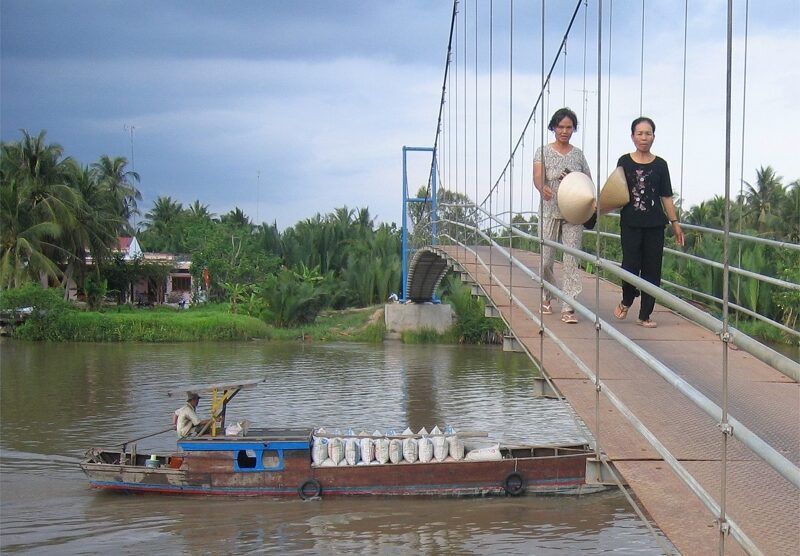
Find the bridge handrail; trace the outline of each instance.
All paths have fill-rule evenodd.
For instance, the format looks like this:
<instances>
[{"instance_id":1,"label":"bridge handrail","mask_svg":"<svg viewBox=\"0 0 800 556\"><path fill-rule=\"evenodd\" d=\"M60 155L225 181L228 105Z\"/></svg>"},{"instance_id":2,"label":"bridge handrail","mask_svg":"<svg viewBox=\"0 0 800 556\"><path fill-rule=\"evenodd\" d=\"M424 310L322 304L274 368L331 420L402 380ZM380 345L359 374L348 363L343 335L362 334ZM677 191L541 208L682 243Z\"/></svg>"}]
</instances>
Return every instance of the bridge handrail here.
<instances>
[{"instance_id":1,"label":"bridge handrail","mask_svg":"<svg viewBox=\"0 0 800 556\"><path fill-rule=\"evenodd\" d=\"M720 511L720 506L717 502L644 424L610 388L602 381L597 381L596 376L582 360L548 328L541 327L544 332L576 365L591 381L600 386L600 390L612 404L662 457L664 460L687 486L714 515L718 515ZM734 520L727 516L727 520L730 525L731 533L743 547L747 549L749 554L760 554L758 548ZM515 296L498 280L497 285L506 293L513 302L535 322L541 326L541 321ZM589 310L581 306L583 316L589 315L600 320L601 324L605 322ZM542 281L549 286L550 291L561 297L559 290L547 282ZM475 255L476 259L480 260L479 256L466 245L460 244ZM491 269L481 260L483 266L491 275ZM632 343L626 336L619 334L628 342ZM503 250L495 241L491 243ZM639 354L632 352L636 356L641 358ZM648 357L647 352L641 351ZM729 421L736 421L729 417Z\"/></svg>"},{"instance_id":2,"label":"bridge handrail","mask_svg":"<svg viewBox=\"0 0 800 556\"><path fill-rule=\"evenodd\" d=\"M800 383L800 365L758 341L729 325L726 333L722 321L672 294L618 267L615 262L592 255L580 250L568 247L560 243L542 239L515 229L517 235L565 252L585 261L600 265L600 268L631 284L653 296L669 308L697 323L721 338L732 343L795 381ZM486 241L495 241L478 229L478 231ZM456 225L465 226L460 222L451 222Z\"/></svg>"},{"instance_id":3,"label":"bridge handrail","mask_svg":"<svg viewBox=\"0 0 800 556\"><path fill-rule=\"evenodd\" d=\"M670 384L683 394L715 420L721 421L722 412L720 407L620 332L609 323L575 300L569 299L569 303L579 314L589 319L598 319L603 329L620 344L655 371ZM786 479L800 488L800 469L736 419L729 415L728 420L733 429L731 434L740 440ZM504 248L482 232L479 232L485 240L507 256L514 265L561 300L568 300L557 287L543 280L515 258ZM692 307L687 303L648 283L656 299L672 297L674 301L706 316L708 315ZM620 269L620 273L627 274L638 282L646 282ZM800 365L794 365L800 369Z\"/></svg>"},{"instance_id":4,"label":"bridge handrail","mask_svg":"<svg viewBox=\"0 0 800 556\"><path fill-rule=\"evenodd\" d=\"M729 272L788 289L800 291L800 283L791 282L754 272L731 265L728 265ZM665 252L719 269L725 268L722 263L677 250L665 247ZM740 239L748 239L755 242L767 244L777 248L787 248L800 250L800 244L796 244L737 234L730 234L735 235ZM513 223L511 227L515 235L539 242L538 236L534 236L519 229L521 225L531 226L533 223ZM490 215L482 208L478 206L478 210L484 213L488 219L495 221L503 229L509 229L508 223L501 220L497 217L503 213L499 213L495 215ZM598 234L602 237L619 239L619 234L594 230L583 230L588 234ZM717 230L690 225L685 225L687 227L706 230L712 233L720 232ZM440 223L447 222L464 227L463 223L447 219L440 219ZM610 216L619 216L613 214Z\"/></svg>"}]
</instances>

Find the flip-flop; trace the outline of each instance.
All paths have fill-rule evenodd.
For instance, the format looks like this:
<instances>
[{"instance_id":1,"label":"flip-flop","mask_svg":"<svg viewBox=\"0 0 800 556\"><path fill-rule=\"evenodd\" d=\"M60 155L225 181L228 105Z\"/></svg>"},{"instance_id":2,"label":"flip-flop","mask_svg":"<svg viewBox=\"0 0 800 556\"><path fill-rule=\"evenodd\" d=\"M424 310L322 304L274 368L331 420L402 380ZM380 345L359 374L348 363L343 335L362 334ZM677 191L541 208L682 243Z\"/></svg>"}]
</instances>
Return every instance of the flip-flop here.
<instances>
[{"instance_id":1,"label":"flip-flop","mask_svg":"<svg viewBox=\"0 0 800 556\"><path fill-rule=\"evenodd\" d=\"M562 322L570 324L574 324L579 322L575 315L574 312L562 312L561 314L561 318Z\"/></svg>"},{"instance_id":2,"label":"flip-flop","mask_svg":"<svg viewBox=\"0 0 800 556\"><path fill-rule=\"evenodd\" d=\"M629 307L620 302L614 310L614 316L619 320L624 320L627 316L628 311Z\"/></svg>"},{"instance_id":3,"label":"flip-flop","mask_svg":"<svg viewBox=\"0 0 800 556\"><path fill-rule=\"evenodd\" d=\"M637 319L637 325L641 326L645 328L654 328L658 327L656 322L649 319L645 320Z\"/></svg>"},{"instance_id":4,"label":"flip-flop","mask_svg":"<svg viewBox=\"0 0 800 556\"><path fill-rule=\"evenodd\" d=\"M546 303L542 304L542 313L548 315L553 313L550 303Z\"/></svg>"}]
</instances>

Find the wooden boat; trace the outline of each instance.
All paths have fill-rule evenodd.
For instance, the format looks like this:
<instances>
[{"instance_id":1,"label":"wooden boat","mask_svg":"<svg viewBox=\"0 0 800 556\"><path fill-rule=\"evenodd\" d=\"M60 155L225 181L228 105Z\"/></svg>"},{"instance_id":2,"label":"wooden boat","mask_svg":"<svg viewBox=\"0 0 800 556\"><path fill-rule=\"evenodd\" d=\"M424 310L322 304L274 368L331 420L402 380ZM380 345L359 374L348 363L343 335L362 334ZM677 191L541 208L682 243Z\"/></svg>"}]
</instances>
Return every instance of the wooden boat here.
<instances>
[{"instance_id":1,"label":"wooden boat","mask_svg":"<svg viewBox=\"0 0 800 556\"><path fill-rule=\"evenodd\" d=\"M383 463L348 465L339 464L317 465L311 460L315 431L297 430L250 429L237 436L223 436L225 410L229 401L242 389L254 386L263 381L258 380L234 384L187 387L190 391L212 393L212 414L221 421L206 433L177 440L179 451L169 454L138 453L133 440L112 449L91 448L80 465L93 488L131 492L250 496L254 495L315 497L334 495L444 495L448 496L519 495L527 493L577 494L605 489L602 485L586 484L587 459L594 455L586 445L545 446L497 443L493 459L487 461L473 460L468 451L464 459L458 460L449 457L443 461ZM396 436L405 439L410 435Z\"/></svg>"}]
</instances>

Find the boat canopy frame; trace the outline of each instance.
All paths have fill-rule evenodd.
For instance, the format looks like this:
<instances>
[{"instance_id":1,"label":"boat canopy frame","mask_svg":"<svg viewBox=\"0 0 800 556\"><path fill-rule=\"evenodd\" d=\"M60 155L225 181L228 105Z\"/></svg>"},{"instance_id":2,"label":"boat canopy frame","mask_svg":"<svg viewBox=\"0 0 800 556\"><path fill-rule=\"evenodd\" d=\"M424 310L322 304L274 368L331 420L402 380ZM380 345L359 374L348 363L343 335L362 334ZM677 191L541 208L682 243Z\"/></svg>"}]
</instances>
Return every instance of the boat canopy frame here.
<instances>
[{"instance_id":1,"label":"boat canopy frame","mask_svg":"<svg viewBox=\"0 0 800 556\"><path fill-rule=\"evenodd\" d=\"M210 426L212 437L216 437L219 429L224 429L225 412L228 404L241 390L246 389L253 388L266 381L266 377L263 378L227 383L204 384L184 386L172 389L167 392L168 397L183 395L187 396L191 393L211 395L211 404L210 411L211 417L208 425L198 432L198 436L205 434Z\"/></svg>"}]
</instances>

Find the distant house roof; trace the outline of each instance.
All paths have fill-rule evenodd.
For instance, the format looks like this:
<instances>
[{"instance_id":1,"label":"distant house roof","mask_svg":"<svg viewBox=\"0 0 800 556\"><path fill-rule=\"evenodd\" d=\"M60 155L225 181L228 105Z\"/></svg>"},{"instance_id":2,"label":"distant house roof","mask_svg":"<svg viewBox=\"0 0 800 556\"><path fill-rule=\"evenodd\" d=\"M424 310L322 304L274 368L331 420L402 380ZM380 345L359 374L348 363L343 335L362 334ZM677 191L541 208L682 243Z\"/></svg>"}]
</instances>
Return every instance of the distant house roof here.
<instances>
[{"instance_id":1,"label":"distant house roof","mask_svg":"<svg viewBox=\"0 0 800 556\"><path fill-rule=\"evenodd\" d=\"M125 260L131 260L142 257L143 253L136 237L123 237L121 236L117 238L118 240L118 250L122 253Z\"/></svg>"}]
</instances>

